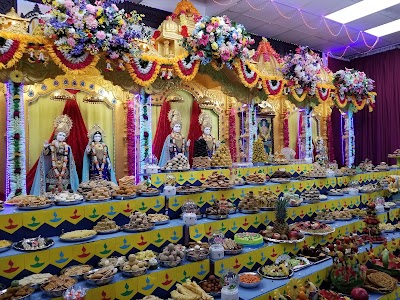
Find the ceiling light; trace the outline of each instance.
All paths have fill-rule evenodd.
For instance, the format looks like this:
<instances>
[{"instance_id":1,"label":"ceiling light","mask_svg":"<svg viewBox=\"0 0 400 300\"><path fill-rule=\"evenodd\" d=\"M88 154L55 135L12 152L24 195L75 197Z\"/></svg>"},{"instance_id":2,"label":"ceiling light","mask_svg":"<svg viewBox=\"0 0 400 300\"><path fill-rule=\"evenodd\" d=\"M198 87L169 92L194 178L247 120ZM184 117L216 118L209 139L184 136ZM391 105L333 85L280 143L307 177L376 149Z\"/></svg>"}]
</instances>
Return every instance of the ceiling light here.
<instances>
[{"instance_id":1,"label":"ceiling light","mask_svg":"<svg viewBox=\"0 0 400 300\"><path fill-rule=\"evenodd\" d=\"M380 37L396 32L400 31L400 19L393 21L376 27L366 30L365 32L375 36Z\"/></svg>"},{"instance_id":2,"label":"ceiling light","mask_svg":"<svg viewBox=\"0 0 400 300\"><path fill-rule=\"evenodd\" d=\"M344 24L361 18L385 9L400 3L400 0L364 0L362 1L337 11L326 16L325 17L331 20Z\"/></svg>"}]
</instances>

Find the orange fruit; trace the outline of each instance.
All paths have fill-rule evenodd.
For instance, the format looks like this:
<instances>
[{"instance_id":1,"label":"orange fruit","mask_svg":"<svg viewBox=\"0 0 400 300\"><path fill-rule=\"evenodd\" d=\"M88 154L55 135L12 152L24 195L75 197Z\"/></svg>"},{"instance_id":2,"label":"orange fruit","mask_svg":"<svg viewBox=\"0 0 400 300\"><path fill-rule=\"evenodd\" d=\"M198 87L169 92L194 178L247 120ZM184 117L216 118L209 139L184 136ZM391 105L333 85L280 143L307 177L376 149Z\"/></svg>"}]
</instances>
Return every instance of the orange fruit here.
<instances>
[{"instance_id":1,"label":"orange fruit","mask_svg":"<svg viewBox=\"0 0 400 300\"><path fill-rule=\"evenodd\" d=\"M298 296L300 300L307 300L308 298L305 292L304 291L300 291L299 295Z\"/></svg>"}]
</instances>

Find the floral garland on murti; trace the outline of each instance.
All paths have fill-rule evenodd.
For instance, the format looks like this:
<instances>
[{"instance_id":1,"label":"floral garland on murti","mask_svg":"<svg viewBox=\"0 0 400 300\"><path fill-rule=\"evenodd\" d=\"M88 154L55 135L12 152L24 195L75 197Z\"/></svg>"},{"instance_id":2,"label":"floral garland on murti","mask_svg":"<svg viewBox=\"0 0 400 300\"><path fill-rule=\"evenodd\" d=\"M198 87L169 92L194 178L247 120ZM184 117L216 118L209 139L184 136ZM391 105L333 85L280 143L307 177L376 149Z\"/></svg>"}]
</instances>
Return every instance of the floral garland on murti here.
<instances>
[{"instance_id":1,"label":"floral garland on murti","mask_svg":"<svg viewBox=\"0 0 400 300\"><path fill-rule=\"evenodd\" d=\"M83 74L87 72L87 68L92 68L96 66L100 58L100 55L92 55L85 51L82 55L77 57L73 56L66 51L57 49L56 46L48 44L46 45L46 49L49 55L56 65L61 68L65 73L70 72L76 74Z\"/></svg>"},{"instance_id":2,"label":"floral garland on murti","mask_svg":"<svg viewBox=\"0 0 400 300\"><path fill-rule=\"evenodd\" d=\"M239 59L234 62L234 65L235 69L242 83L245 87L252 88L257 85L259 78L259 74L257 69L252 65L247 63L240 59Z\"/></svg>"},{"instance_id":3,"label":"floral garland on murti","mask_svg":"<svg viewBox=\"0 0 400 300\"><path fill-rule=\"evenodd\" d=\"M237 143L236 124L236 110L233 106L230 111L229 118L229 148L231 156L233 162L237 162Z\"/></svg>"},{"instance_id":4,"label":"floral garland on murti","mask_svg":"<svg viewBox=\"0 0 400 300\"><path fill-rule=\"evenodd\" d=\"M200 66L200 60L198 60L195 56L191 55L186 58L181 59L177 61L177 62L173 64L174 70L179 77L183 80L188 81L192 81L197 74Z\"/></svg>"},{"instance_id":5,"label":"floral garland on murti","mask_svg":"<svg viewBox=\"0 0 400 300\"><path fill-rule=\"evenodd\" d=\"M13 67L22 57L27 46L27 43L23 41L8 38L0 37L0 69L5 69Z\"/></svg>"},{"instance_id":6,"label":"floral garland on murti","mask_svg":"<svg viewBox=\"0 0 400 300\"><path fill-rule=\"evenodd\" d=\"M131 77L135 83L141 86L147 86L153 83L156 79L159 73L161 68L161 64L156 61L147 61L136 58L130 61L130 62L126 64L127 70Z\"/></svg>"},{"instance_id":7,"label":"floral garland on murti","mask_svg":"<svg viewBox=\"0 0 400 300\"><path fill-rule=\"evenodd\" d=\"M360 101L355 97L353 97L352 102L355 108L359 111L363 109L365 107L366 103L366 99L360 99Z\"/></svg>"},{"instance_id":8,"label":"floral garland on murti","mask_svg":"<svg viewBox=\"0 0 400 300\"><path fill-rule=\"evenodd\" d=\"M336 91L334 99L334 101L338 107L338 108L342 109L346 107L348 104L347 98L346 95L338 93L340 92L338 91Z\"/></svg>"},{"instance_id":9,"label":"floral garland on murti","mask_svg":"<svg viewBox=\"0 0 400 300\"><path fill-rule=\"evenodd\" d=\"M24 76L20 71L15 70L10 73L10 79L7 85L6 101L7 105L7 115L6 125L7 129L6 134L6 151L7 155L6 178L6 197L9 199L17 195L26 194L26 176L25 155L26 151L25 146L25 125L23 97L23 85L22 83Z\"/></svg>"},{"instance_id":10,"label":"floral garland on murti","mask_svg":"<svg viewBox=\"0 0 400 300\"><path fill-rule=\"evenodd\" d=\"M322 87L318 87L316 88L317 92L316 94L317 98L321 103L326 101L329 97L331 92L331 90L330 88Z\"/></svg>"},{"instance_id":11,"label":"floral garland on murti","mask_svg":"<svg viewBox=\"0 0 400 300\"><path fill-rule=\"evenodd\" d=\"M151 100L150 96L145 93L144 89L141 89L140 96L141 105L140 106L140 155L144 155L140 159L140 171L143 172L145 165L145 160L151 153L152 146L151 143Z\"/></svg>"}]
</instances>

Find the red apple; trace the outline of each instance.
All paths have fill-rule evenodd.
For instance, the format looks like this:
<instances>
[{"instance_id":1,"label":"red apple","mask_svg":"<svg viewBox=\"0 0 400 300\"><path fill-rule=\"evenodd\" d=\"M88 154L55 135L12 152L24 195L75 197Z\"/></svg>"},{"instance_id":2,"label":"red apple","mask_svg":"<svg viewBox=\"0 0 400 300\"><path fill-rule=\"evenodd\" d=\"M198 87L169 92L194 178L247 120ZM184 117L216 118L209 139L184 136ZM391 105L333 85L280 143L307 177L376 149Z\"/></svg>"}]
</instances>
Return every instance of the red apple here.
<instances>
[{"instance_id":1,"label":"red apple","mask_svg":"<svg viewBox=\"0 0 400 300\"><path fill-rule=\"evenodd\" d=\"M353 299L354 300L367 300L369 299L369 295L365 289L361 288L354 288L351 292L351 296Z\"/></svg>"},{"instance_id":2,"label":"red apple","mask_svg":"<svg viewBox=\"0 0 400 300\"><path fill-rule=\"evenodd\" d=\"M291 230L290 232L289 230L288 237L290 240L293 240L298 238L298 232L294 230Z\"/></svg>"},{"instance_id":3,"label":"red apple","mask_svg":"<svg viewBox=\"0 0 400 300\"><path fill-rule=\"evenodd\" d=\"M272 236L273 239L279 240L281 236L280 235L279 233L274 233Z\"/></svg>"}]
</instances>

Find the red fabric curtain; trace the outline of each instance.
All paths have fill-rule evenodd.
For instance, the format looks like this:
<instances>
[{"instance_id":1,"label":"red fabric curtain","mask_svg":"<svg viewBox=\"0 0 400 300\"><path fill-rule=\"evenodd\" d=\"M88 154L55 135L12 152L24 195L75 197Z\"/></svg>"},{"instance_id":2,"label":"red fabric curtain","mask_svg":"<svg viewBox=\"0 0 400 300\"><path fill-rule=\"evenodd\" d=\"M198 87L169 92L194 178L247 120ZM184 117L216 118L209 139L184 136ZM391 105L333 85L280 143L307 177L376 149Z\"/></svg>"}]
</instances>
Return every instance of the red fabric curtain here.
<instances>
[{"instance_id":1,"label":"red fabric curtain","mask_svg":"<svg viewBox=\"0 0 400 300\"><path fill-rule=\"evenodd\" d=\"M356 113L354 119L356 144L356 164L368 157L375 165L385 160L391 164L396 162L392 159L388 160L387 155L400 147L400 120L399 116L400 108L400 103L399 99L400 91L400 86L398 76L398 70L400 70L400 49L393 50L352 60L350 65L356 69L365 72L367 76L375 80L375 90L377 94L374 111L370 113L366 107L361 111Z\"/></svg>"},{"instance_id":2,"label":"red fabric curtain","mask_svg":"<svg viewBox=\"0 0 400 300\"><path fill-rule=\"evenodd\" d=\"M161 155L162 149L166 138L171 131L170 125L170 121L168 119L168 113L171 109L170 104L168 101L164 101L160 111L160 115L158 120L157 127L153 143L152 149L153 155L154 155L159 159Z\"/></svg>"},{"instance_id":3,"label":"red fabric curtain","mask_svg":"<svg viewBox=\"0 0 400 300\"><path fill-rule=\"evenodd\" d=\"M195 100L194 99L192 107L190 124L188 138L191 141L189 149L189 161L191 166L192 164L194 148L194 141L198 139L199 139L202 134L201 125L200 127L199 120L199 116L201 112L201 110L197 101Z\"/></svg>"},{"instance_id":4,"label":"red fabric curtain","mask_svg":"<svg viewBox=\"0 0 400 300\"><path fill-rule=\"evenodd\" d=\"M73 154L79 178L81 180L82 171L83 163L83 157L87 143L87 130L80 111L77 101L69 100L71 101L66 101L66 103L62 114L66 114L72 119L73 125L69 136L66 141L71 147ZM27 174L26 181L28 194L32 186L36 171L38 160ZM75 94L79 91L76 90L68 90L70 93ZM52 141L54 137L54 130L49 140Z\"/></svg>"}]
</instances>

